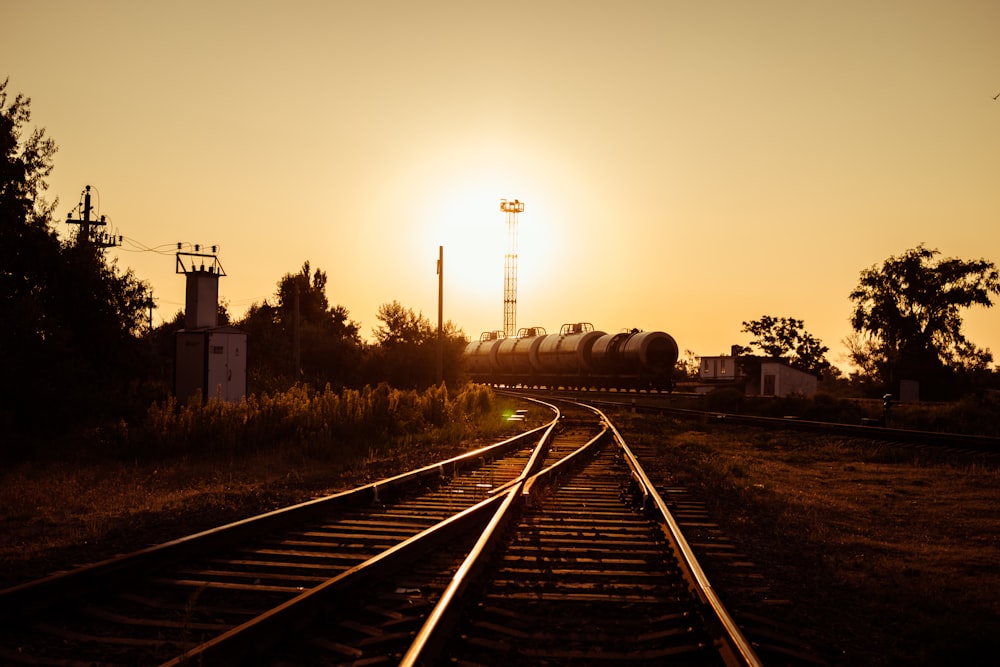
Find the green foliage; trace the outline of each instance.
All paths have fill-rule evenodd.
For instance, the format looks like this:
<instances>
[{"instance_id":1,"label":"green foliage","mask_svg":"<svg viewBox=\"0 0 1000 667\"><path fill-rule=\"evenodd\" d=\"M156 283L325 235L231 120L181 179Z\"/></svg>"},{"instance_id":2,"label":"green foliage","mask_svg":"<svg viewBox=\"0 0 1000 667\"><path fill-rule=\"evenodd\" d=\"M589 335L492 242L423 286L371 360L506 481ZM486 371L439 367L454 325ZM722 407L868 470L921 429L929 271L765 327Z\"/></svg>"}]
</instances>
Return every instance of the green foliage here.
<instances>
[{"instance_id":1,"label":"green foliage","mask_svg":"<svg viewBox=\"0 0 1000 667\"><path fill-rule=\"evenodd\" d=\"M340 306L330 306L325 291L328 283L326 274L306 261L299 272L287 274L279 281L275 306L267 301L253 305L235 326L248 334L248 389L257 392L281 392L302 381L319 386L328 383L335 387L357 387L385 382L392 386L416 389L430 387L442 380L455 387L459 383L461 358L466 342L463 332L449 321L444 324L440 352L437 332L426 317L394 301L380 306L377 317L382 324L373 330L374 345L361 343L358 324L350 321L348 311ZM442 375L438 377L439 353ZM296 348L299 365L296 369Z\"/></svg>"},{"instance_id":2,"label":"green foliage","mask_svg":"<svg viewBox=\"0 0 1000 667\"><path fill-rule=\"evenodd\" d=\"M39 129L25 133L30 119L30 99L18 94L9 104L6 80L0 86L0 252L0 368L0 428L23 435L60 431L78 421L123 414L135 408L135 400L144 395L145 357L138 340L148 288L129 271L120 274L91 243L61 244L53 228L54 203L50 204L43 199L57 146Z\"/></svg>"},{"instance_id":3,"label":"green foliage","mask_svg":"<svg viewBox=\"0 0 1000 667\"><path fill-rule=\"evenodd\" d=\"M858 425L863 423L863 419L881 420L883 413L883 400L842 398L819 392L812 398L793 396L780 398L744 396L733 388L716 389L705 396L704 410L776 418L793 417L806 420ZM888 426L895 428L980 435L996 437L1000 436L1000 399L994 393L980 396L969 395L952 402L895 403L892 407Z\"/></svg>"},{"instance_id":4,"label":"green foliage","mask_svg":"<svg viewBox=\"0 0 1000 667\"><path fill-rule=\"evenodd\" d=\"M982 435L1000 437L1000 399L967 395L956 401L939 403L897 403L891 409L890 426L899 428Z\"/></svg>"},{"instance_id":5,"label":"green foliage","mask_svg":"<svg viewBox=\"0 0 1000 667\"><path fill-rule=\"evenodd\" d=\"M706 395L706 409L710 411L725 412L737 412L743 404L745 397L742 391L734 388L725 387L714 389Z\"/></svg>"},{"instance_id":6,"label":"green foliage","mask_svg":"<svg viewBox=\"0 0 1000 667\"><path fill-rule=\"evenodd\" d=\"M234 324L247 334L251 353L248 357L248 386L256 391L281 391L300 381L339 386L357 386L361 384L360 369L363 352L358 325L350 320L348 311L343 306L331 306L326 295L327 274L319 269L313 271L307 260L299 272L286 274L278 282L275 306L266 300L261 304L253 304L242 319Z\"/></svg>"},{"instance_id":7,"label":"green foliage","mask_svg":"<svg viewBox=\"0 0 1000 667\"><path fill-rule=\"evenodd\" d=\"M681 381L686 380L693 381L698 379L700 374L700 363L698 358L693 351L689 349L685 349L683 355L675 364L673 377Z\"/></svg>"},{"instance_id":8,"label":"green foliage","mask_svg":"<svg viewBox=\"0 0 1000 667\"><path fill-rule=\"evenodd\" d=\"M151 405L144 418L131 425L121 422L94 435L97 446L112 454L128 457L168 457L195 453L222 454L244 454L254 450L283 447L297 449L322 457L354 456L385 447L395 439L417 435L431 430L454 429L456 437L473 432L484 419L496 411L492 389L477 385L465 385L453 397L443 384L423 391L393 389L384 384L335 391L328 385L320 391L301 384L279 393L253 395L237 405L212 399L203 404L199 400L182 407L173 398Z\"/></svg>"},{"instance_id":9,"label":"green foliage","mask_svg":"<svg viewBox=\"0 0 1000 667\"><path fill-rule=\"evenodd\" d=\"M409 345L417 346L432 339L434 332L428 319L421 313L416 313L411 309L404 308L398 301L379 305L377 319L383 324L372 331L378 344L387 348Z\"/></svg>"},{"instance_id":10,"label":"green foliage","mask_svg":"<svg viewBox=\"0 0 1000 667\"><path fill-rule=\"evenodd\" d=\"M377 316L382 325L372 331L377 343L367 350L365 374L369 381L384 380L395 386L415 388L429 386L438 381L437 374L439 344L437 332L426 317L394 301L380 305ZM440 350L443 380L454 386L458 381L461 356L466 344L464 334L451 321L444 322Z\"/></svg>"},{"instance_id":11,"label":"green foliage","mask_svg":"<svg viewBox=\"0 0 1000 667\"><path fill-rule=\"evenodd\" d=\"M878 267L872 267L861 272L859 286L849 295L855 305L850 322L858 335L849 340L851 353L857 366L873 376L876 382L888 387L903 378L922 381L924 392L946 397L955 391L956 371L970 372L983 371L992 360L991 351L978 348L962 334L961 309L975 305L992 306L991 296L1000 293L1000 276L995 265L985 260L936 259L940 252L920 245L897 256L891 256Z\"/></svg>"},{"instance_id":12,"label":"green foliage","mask_svg":"<svg viewBox=\"0 0 1000 667\"><path fill-rule=\"evenodd\" d=\"M804 330L804 321L788 317L777 318L765 315L758 319L743 322L743 331L754 336L749 346L742 348L743 352L753 352L756 347L764 355L784 360L791 366L810 373L821 375L830 367L830 363L826 360L825 355L829 350L821 341Z\"/></svg>"}]
</instances>

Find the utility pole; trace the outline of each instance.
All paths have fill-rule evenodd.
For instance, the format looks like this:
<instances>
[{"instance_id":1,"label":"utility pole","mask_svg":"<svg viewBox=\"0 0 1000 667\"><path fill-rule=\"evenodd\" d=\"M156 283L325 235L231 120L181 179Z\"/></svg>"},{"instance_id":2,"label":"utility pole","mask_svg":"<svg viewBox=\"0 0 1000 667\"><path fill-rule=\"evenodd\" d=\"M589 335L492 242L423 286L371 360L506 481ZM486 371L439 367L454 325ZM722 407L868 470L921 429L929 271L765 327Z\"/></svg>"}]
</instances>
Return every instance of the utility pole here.
<instances>
[{"instance_id":1,"label":"utility pole","mask_svg":"<svg viewBox=\"0 0 1000 667\"><path fill-rule=\"evenodd\" d=\"M438 318L437 341L437 354L436 381L439 386L443 381L444 338L443 330L443 246L439 246L439 257L437 261L438 289Z\"/></svg>"},{"instance_id":2,"label":"utility pole","mask_svg":"<svg viewBox=\"0 0 1000 667\"><path fill-rule=\"evenodd\" d=\"M296 279L294 287L293 316L292 328L293 330L293 338L292 342L294 373L296 378L301 377L301 365L300 310L300 285Z\"/></svg>"},{"instance_id":3,"label":"utility pole","mask_svg":"<svg viewBox=\"0 0 1000 667\"><path fill-rule=\"evenodd\" d=\"M66 224L80 224L80 229L77 236L77 245L92 244L96 247L101 248L113 247L119 244L123 237L112 234L92 232L91 226L102 227L107 225L106 217L102 214L98 220L91 220L91 214L93 210L91 199L91 186L87 185L83 194L83 200L77 207L80 212L80 219L73 219L73 210L67 214Z\"/></svg>"},{"instance_id":4,"label":"utility pole","mask_svg":"<svg viewBox=\"0 0 1000 667\"><path fill-rule=\"evenodd\" d=\"M501 199L500 210L505 212L508 241L508 249L505 258L504 297L504 336L513 337L516 333L517 270L517 234L518 214L524 211L524 203L516 199L511 202Z\"/></svg>"},{"instance_id":5,"label":"utility pole","mask_svg":"<svg viewBox=\"0 0 1000 667\"><path fill-rule=\"evenodd\" d=\"M153 311L155 304L153 296L152 290L150 290L147 300L147 305L149 309L148 320L149 332L152 332L153 328Z\"/></svg>"}]
</instances>

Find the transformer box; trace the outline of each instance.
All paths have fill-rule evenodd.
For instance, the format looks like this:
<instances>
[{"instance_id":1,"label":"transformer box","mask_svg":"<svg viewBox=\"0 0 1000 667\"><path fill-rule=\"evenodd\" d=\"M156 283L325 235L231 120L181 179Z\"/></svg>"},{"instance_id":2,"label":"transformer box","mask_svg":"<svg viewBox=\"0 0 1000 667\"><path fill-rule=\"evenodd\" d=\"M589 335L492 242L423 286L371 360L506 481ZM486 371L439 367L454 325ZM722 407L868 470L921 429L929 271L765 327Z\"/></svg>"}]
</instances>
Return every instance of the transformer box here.
<instances>
[{"instance_id":1,"label":"transformer box","mask_svg":"<svg viewBox=\"0 0 1000 667\"><path fill-rule=\"evenodd\" d=\"M202 329L178 331L175 335L175 395L181 404L187 404L200 392L202 402L214 398L233 403L239 402L246 396L247 352L247 334L230 327L211 327Z\"/></svg>"}]
</instances>

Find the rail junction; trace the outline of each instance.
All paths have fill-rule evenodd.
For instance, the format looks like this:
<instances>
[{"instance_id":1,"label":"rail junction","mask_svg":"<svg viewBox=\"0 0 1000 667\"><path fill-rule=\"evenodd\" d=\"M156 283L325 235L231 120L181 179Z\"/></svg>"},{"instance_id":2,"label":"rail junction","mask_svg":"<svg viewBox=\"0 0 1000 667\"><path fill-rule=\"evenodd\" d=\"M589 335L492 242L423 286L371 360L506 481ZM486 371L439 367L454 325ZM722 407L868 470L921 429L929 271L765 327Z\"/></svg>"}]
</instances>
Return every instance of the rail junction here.
<instances>
[{"instance_id":1,"label":"rail junction","mask_svg":"<svg viewBox=\"0 0 1000 667\"><path fill-rule=\"evenodd\" d=\"M428 665L759 665L761 644L748 640L703 572L675 514L687 510L675 500L666 500L605 413L579 402L536 400L534 411L552 410L551 421L491 446L362 487L273 512L120 557L0 591L0 663L40 665Z\"/></svg>"}]
</instances>

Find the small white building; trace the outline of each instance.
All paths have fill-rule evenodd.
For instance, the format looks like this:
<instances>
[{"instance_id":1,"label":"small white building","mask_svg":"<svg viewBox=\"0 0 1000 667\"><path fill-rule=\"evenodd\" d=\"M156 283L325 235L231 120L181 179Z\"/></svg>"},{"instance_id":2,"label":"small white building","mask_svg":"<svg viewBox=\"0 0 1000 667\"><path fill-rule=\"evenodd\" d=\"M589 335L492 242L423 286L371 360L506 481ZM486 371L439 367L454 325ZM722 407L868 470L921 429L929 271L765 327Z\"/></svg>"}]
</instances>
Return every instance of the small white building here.
<instances>
[{"instance_id":1,"label":"small white building","mask_svg":"<svg viewBox=\"0 0 1000 667\"><path fill-rule=\"evenodd\" d=\"M231 327L208 327L202 329L178 331L175 335L175 395L181 404L186 404L200 393L202 401L217 399L231 403L239 403L246 395L247 359L247 334Z\"/></svg>"},{"instance_id":2,"label":"small white building","mask_svg":"<svg viewBox=\"0 0 1000 667\"><path fill-rule=\"evenodd\" d=\"M819 380L811 374L801 371L774 359L746 357L749 359L759 359L760 369L759 377L748 376L742 369L737 356L700 357L698 392L707 392L720 387L730 386L742 390L749 396L785 397L790 395L815 396Z\"/></svg>"},{"instance_id":3,"label":"small white building","mask_svg":"<svg viewBox=\"0 0 1000 667\"><path fill-rule=\"evenodd\" d=\"M718 356L714 357L702 357L700 361L700 369L699 376L702 381L734 381L741 377L739 369L736 363L736 357L730 356Z\"/></svg>"},{"instance_id":4,"label":"small white building","mask_svg":"<svg viewBox=\"0 0 1000 667\"><path fill-rule=\"evenodd\" d=\"M185 329L175 332L174 392L180 404L186 404L199 395L203 402L216 398L226 402L237 403L246 397L247 374L247 335L232 327L218 326L218 280L224 273L213 255L177 252L178 272L186 273ZM181 256L210 260L209 269L183 266Z\"/></svg>"},{"instance_id":5,"label":"small white building","mask_svg":"<svg viewBox=\"0 0 1000 667\"><path fill-rule=\"evenodd\" d=\"M814 375L804 372L777 361L762 361L760 378L759 395L763 396L780 397L795 395L810 397L814 396L817 390L818 380ZM748 385L748 394L752 393Z\"/></svg>"}]
</instances>

